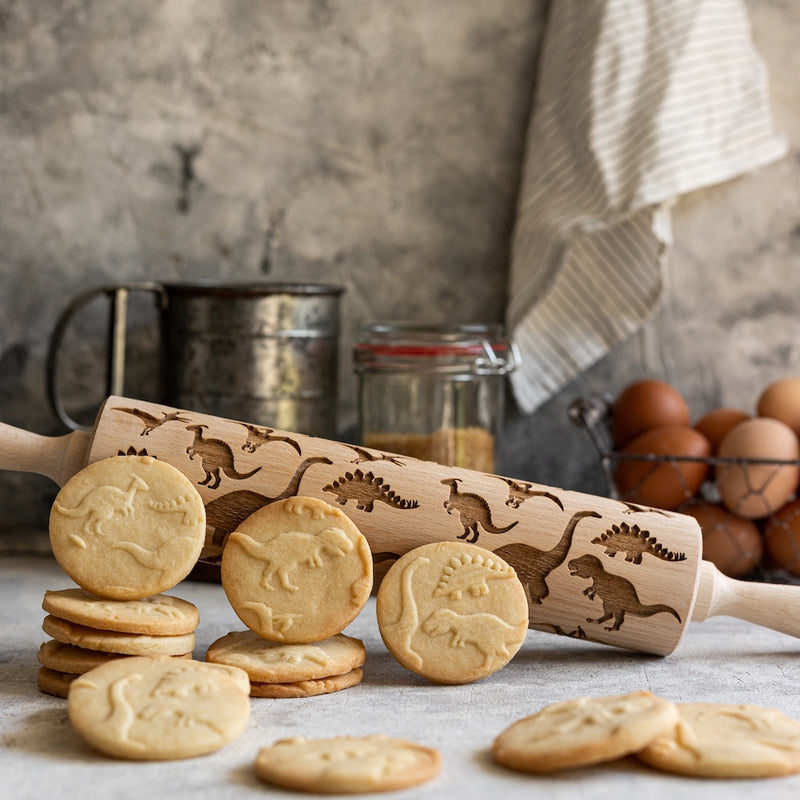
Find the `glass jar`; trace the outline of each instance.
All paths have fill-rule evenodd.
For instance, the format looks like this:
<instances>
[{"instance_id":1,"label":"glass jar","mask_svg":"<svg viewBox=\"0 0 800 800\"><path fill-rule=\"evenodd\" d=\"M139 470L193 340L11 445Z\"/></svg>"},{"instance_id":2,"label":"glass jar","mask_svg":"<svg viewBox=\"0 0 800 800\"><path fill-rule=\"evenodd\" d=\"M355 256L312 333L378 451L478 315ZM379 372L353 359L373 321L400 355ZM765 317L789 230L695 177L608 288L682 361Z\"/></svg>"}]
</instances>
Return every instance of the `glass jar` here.
<instances>
[{"instance_id":1,"label":"glass jar","mask_svg":"<svg viewBox=\"0 0 800 800\"><path fill-rule=\"evenodd\" d=\"M494 324L432 325L395 322L365 325L354 351L355 369L359 376L359 439L363 446L435 462L492 473L496 471L497 446L503 422L506 377L517 366L513 347L505 337L503 326Z\"/></svg>"}]
</instances>

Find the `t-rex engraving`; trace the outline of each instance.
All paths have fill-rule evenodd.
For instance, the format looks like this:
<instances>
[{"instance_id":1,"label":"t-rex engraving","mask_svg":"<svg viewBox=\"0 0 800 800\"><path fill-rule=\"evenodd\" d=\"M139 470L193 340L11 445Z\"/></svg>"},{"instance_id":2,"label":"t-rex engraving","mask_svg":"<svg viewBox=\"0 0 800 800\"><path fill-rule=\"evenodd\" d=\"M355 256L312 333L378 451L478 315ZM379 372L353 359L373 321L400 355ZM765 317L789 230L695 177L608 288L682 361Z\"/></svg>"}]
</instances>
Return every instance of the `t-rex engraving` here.
<instances>
[{"instance_id":1,"label":"t-rex engraving","mask_svg":"<svg viewBox=\"0 0 800 800\"><path fill-rule=\"evenodd\" d=\"M605 626L606 631L619 630L625 619L626 614L647 617L660 613L670 613L681 623L681 618L675 609L665 604L644 605L640 600L634 585L624 577L606 572L599 558L589 553L567 562L571 575L593 581L582 593L592 600L597 596L601 599L604 613L600 618L587 618L586 622L601 623L614 619L612 626Z\"/></svg>"},{"instance_id":2,"label":"t-rex engraving","mask_svg":"<svg viewBox=\"0 0 800 800\"><path fill-rule=\"evenodd\" d=\"M154 415L140 409L136 408L114 407L113 410L129 414L139 419L143 424L143 429L140 434L142 436L147 436L154 430L164 424L171 421L184 422L191 422L189 418L183 417L179 411L169 412L162 412L160 418Z\"/></svg>"},{"instance_id":3,"label":"t-rex engraving","mask_svg":"<svg viewBox=\"0 0 800 800\"><path fill-rule=\"evenodd\" d=\"M243 480L252 476L260 470L260 465L249 472L243 473L238 472L234 465L234 458L232 449L227 443L219 439L204 439L203 432L208 426L204 424L194 424L185 427L194 434L194 439L192 444L185 449L191 461L198 454L201 459L201 463L205 476L204 480L200 481L199 485L208 485L208 489L216 489L221 481L220 471L224 473L227 477L238 480Z\"/></svg>"},{"instance_id":4,"label":"t-rex engraving","mask_svg":"<svg viewBox=\"0 0 800 800\"><path fill-rule=\"evenodd\" d=\"M482 668L488 668L497 661L507 662L511 656L509 647L518 646L525 635L525 629L511 625L497 615L484 612L460 614L448 608L438 608L422 623L422 631L432 637L451 634L450 647L459 648L469 645L474 646L483 656Z\"/></svg>"},{"instance_id":5,"label":"t-rex engraving","mask_svg":"<svg viewBox=\"0 0 800 800\"><path fill-rule=\"evenodd\" d=\"M448 514L457 511L464 530L457 538L465 540L469 543L476 543L480 535L479 526L489 533L494 534L503 534L510 530L517 525L518 521L513 522L505 527L499 528L494 525L490 507L486 500L477 494L459 491L458 484L462 481L457 478L446 478L439 482L450 487L450 493L448 499L443 504Z\"/></svg>"},{"instance_id":6,"label":"t-rex engraving","mask_svg":"<svg viewBox=\"0 0 800 800\"><path fill-rule=\"evenodd\" d=\"M588 510L576 512L572 515L559 540L550 550L545 551L523 543L514 543L500 547L493 552L513 566L527 593L530 606L540 604L550 594L546 579L550 573L564 562L572 543L574 532L578 523L584 518L600 518L601 514Z\"/></svg>"},{"instance_id":7,"label":"t-rex engraving","mask_svg":"<svg viewBox=\"0 0 800 800\"><path fill-rule=\"evenodd\" d=\"M284 490L274 497L269 497L259 493L247 490L238 490L227 493L209 502L206 506L206 522L214 531L212 540L214 545L222 547L230 533L234 530L249 516L257 510L269 504L295 496L299 493L302 478L310 467L315 464L332 464L331 460L326 457L314 456L306 459L299 464Z\"/></svg>"},{"instance_id":8,"label":"t-rex engraving","mask_svg":"<svg viewBox=\"0 0 800 800\"><path fill-rule=\"evenodd\" d=\"M57 501L52 505L55 511L69 518L74 519L84 518L82 529L84 533L102 536L101 524L109 521L117 514L124 516L130 516L134 514L134 499L137 493L149 491L147 483L141 478L135 475L131 479L127 489L123 490L113 485L101 485L94 488L85 495L76 507L68 507ZM81 545L82 540L75 542L81 546L85 546L85 542Z\"/></svg>"},{"instance_id":9,"label":"t-rex engraving","mask_svg":"<svg viewBox=\"0 0 800 800\"><path fill-rule=\"evenodd\" d=\"M261 446L269 442L284 442L293 448L300 455L302 455L301 449L299 443L295 440L287 436L274 435L274 429L243 423L238 423L247 429L247 438L241 449L246 452L253 453Z\"/></svg>"},{"instance_id":10,"label":"t-rex engraving","mask_svg":"<svg viewBox=\"0 0 800 800\"><path fill-rule=\"evenodd\" d=\"M336 495L336 501L343 506L351 499L356 501L356 509L371 513L375 502L381 502L395 509L416 509L419 505L418 501L405 499L397 495L383 479L374 475L371 471L364 473L359 468L352 472L347 472L331 483L323 487L323 491L330 492Z\"/></svg>"},{"instance_id":11,"label":"t-rex engraving","mask_svg":"<svg viewBox=\"0 0 800 800\"><path fill-rule=\"evenodd\" d=\"M404 654L417 669L423 667L423 658L412 648L412 639L419 629L419 612L413 588L413 575L417 568L431 562L427 557L417 557L404 567L401 577L400 596L401 596L400 613L395 625L400 635L400 642Z\"/></svg>"},{"instance_id":12,"label":"t-rex engraving","mask_svg":"<svg viewBox=\"0 0 800 800\"><path fill-rule=\"evenodd\" d=\"M533 497L544 497L550 500L554 503L563 511L564 509L563 504L557 496L547 491L533 489L534 484L526 482L505 478L501 478L509 487L508 497L504 504L515 509L519 508L524 501Z\"/></svg>"},{"instance_id":13,"label":"t-rex engraving","mask_svg":"<svg viewBox=\"0 0 800 800\"><path fill-rule=\"evenodd\" d=\"M490 556L463 553L458 557L453 557L443 569L438 582L432 594L434 598L446 596L451 600L461 600L465 592L474 597L480 597L488 595L490 590L489 581L494 580L512 579L516 576L514 569L499 559L495 559Z\"/></svg>"},{"instance_id":14,"label":"t-rex engraving","mask_svg":"<svg viewBox=\"0 0 800 800\"><path fill-rule=\"evenodd\" d=\"M324 564L323 556L327 555L336 558L342 558L356 546L342 529L335 527L328 527L316 533L309 533L301 531L286 531L278 534L265 543L258 542L251 537L239 531L232 532L228 542L238 544L252 557L266 564L259 585L268 590L275 590L272 580L276 575L281 587L290 592L298 592L300 587L292 583L290 573L303 565L312 569L321 568ZM298 549L297 542L302 542L305 546Z\"/></svg>"},{"instance_id":15,"label":"t-rex engraving","mask_svg":"<svg viewBox=\"0 0 800 800\"><path fill-rule=\"evenodd\" d=\"M686 560L685 553L671 551L649 535L649 531L640 529L638 525L630 526L623 521L620 525L614 525L599 536L592 539L592 543L604 546L606 555L613 557L619 552L625 553L625 561L637 564L641 564L643 554L649 554L661 560L673 562Z\"/></svg>"},{"instance_id":16,"label":"t-rex engraving","mask_svg":"<svg viewBox=\"0 0 800 800\"><path fill-rule=\"evenodd\" d=\"M351 463L357 464L367 462L387 461L398 466L404 466L404 462L397 456L380 451L376 453L359 446L349 444L345 445L356 452L357 456Z\"/></svg>"}]
</instances>

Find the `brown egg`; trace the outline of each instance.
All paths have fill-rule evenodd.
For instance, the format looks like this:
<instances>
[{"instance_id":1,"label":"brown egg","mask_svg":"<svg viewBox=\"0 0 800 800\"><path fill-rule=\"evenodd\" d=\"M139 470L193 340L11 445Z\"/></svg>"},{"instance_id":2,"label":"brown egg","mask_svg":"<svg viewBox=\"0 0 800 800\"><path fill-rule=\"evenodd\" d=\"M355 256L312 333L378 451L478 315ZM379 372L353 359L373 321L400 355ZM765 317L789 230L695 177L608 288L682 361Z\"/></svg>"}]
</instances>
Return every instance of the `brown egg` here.
<instances>
[{"instance_id":1,"label":"brown egg","mask_svg":"<svg viewBox=\"0 0 800 800\"><path fill-rule=\"evenodd\" d=\"M797 464L778 464L747 462L746 459L769 459L781 461L796 461L800 456L800 447L797 436L786 424L775 419L763 418L753 418L737 424L724 438L718 450L719 458L742 459L742 463L720 464L717 469L716 480L723 503L737 515L751 519L765 517L781 508L788 500L797 488L799 475Z\"/></svg>"},{"instance_id":2,"label":"brown egg","mask_svg":"<svg viewBox=\"0 0 800 800\"><path fill-rule=\"evenodd\" d=\"M791 428L796 434L800 435L800 377L782 379L774 382L765 388L759 397L757 403L757 415L765 417L773 418L783 422Z\"/></svg>"},{"instance_id":3,"label":"brown egg","mask_svg":"<svg viewBox=\"0 0 800 800\"><path fill-rule=\"evenodd\" d=\"M618 396L612 406L611 421L611 429L614 442L617 447L623 447L641 434L652 429L669 426L689 426L690 414L687 404L681 394L667 383L652 379L644 379L628 385Z\"/></svg>"},{"instance_id":4,"label":"brown egg","mask_svg":"<svg viewBox=\"0 0 800 800\"><path fill-rule=\"evenodd\" d=\"M764 530L764 536L767 552L776 565L791 572L796 575L800 575L800 500L794 500L782 508L767 521Z\"/></svg>"},{"instance_id":5,"label":"brown egg","mask_svg":"<svg viewBox=\"0 0 800 800\"><path fill-rule=\"evenodd\" d=\"M665 459L619 458L615 470L615 482L623 500L664 509L674 509L696 494L708 472L708 464L700 460L672 461ZM694 459L708 458L711 451L710 443L702 434L690 427L676 426L667 426L648 431L640 435L621 451L623 455L653 455L687 457Z\"/></svg>"},{"instance_id":6,"label":"brown egg","mask_svg":"<svg viewBox=\"0 0 800 800\"><path fill-rule=\"evenodd\" d=\"M702 548L703 558L715 564L719 570L730 577L740 577L752 571L761 561L763 550L763 544L760 530L754 522L737 516L719 504L696 500L681 511L696 518L701 527L703 541Z\"/></svg>"},{"instance_id":7,"label":"brown egg","mask_svg":"<svg viewBox=\"0 0 800 800\"><path fill-rule=\"evenodd\" d=\"M720 407L709 412L702 416L694 425L695 429L702 433L710 441L713 453L717 452L720 444L729 431L737 424L751 418L750 414L734 408Z\"/></svg>"}]
</instances>

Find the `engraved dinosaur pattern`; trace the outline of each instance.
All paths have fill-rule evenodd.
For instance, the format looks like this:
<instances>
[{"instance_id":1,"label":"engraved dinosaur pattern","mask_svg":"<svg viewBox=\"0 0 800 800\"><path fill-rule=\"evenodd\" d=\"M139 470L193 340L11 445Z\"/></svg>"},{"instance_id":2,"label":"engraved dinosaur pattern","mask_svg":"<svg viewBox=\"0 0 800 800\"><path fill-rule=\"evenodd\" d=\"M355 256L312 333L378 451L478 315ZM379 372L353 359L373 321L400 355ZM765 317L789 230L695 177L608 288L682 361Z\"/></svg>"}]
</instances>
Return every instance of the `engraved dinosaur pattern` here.
<instances>
[{"instance_id":1,"label":"engraved dinosaur pattern","mask_svg":"<svg viewBox=\"0 0 800 800\"><path fill-rule=\"evenodd\" d=\"M274 636L280 640L284 637L286 632L293 626L294 619L301 615L287 612L279 614L274 614L271 607L262 602L256 601L249 601L242 604L242 608L253 612L258 618L260 623L259 628Z\"/></svg>"},{"instance_id":2,"label":"engraved dinosaur pattern","mask_svg":"<svg viewBox=\"0 0 800 800\"><path fill-rule=\"evenodd\" d=\"M475 646L484 657L482 668L487 668L501 659L504 664L511 658L510 646L518 647L525 635L525 629L510 624L496 615L484 612L460 614L448 608L438 608L422 623L422 631L432 637L451 634L450 647L459 648L469 645Z\"/></svg>"},{"instance_id":3,"label":"engraved dinosaur pattern","mask_svg":"<svg viewBox=\"0 0 800 800\"><path fill-rule=\"evenodd\" d=\"M619 630L625 619L626 614L647 617L660 613L670 613L681 623L681 618L675 609L665 604L644 605L640 600L634 585L624 577L606 572L599 558L589 553L569 561L568 566L571 575L591 580L591 585L581 592L591 600L598 596L601 600L604 614L598 618L587 618L586 621L599 624L614 619L613 625L605 626L606 631Z\"/></svg>"},{"instance_id":4,"label":"engraved dinosaur pattern","mask_svg":"<svg viewBox=\"0 0 800 800\"><path fill-rule=\"evenodd\" d=\"M172 536L153 549L146 548L135 542L129 541L118 541L113 544L113 549L120 549L130 554L140 566L161 572L173 565L173 559L169 554L171 550L175 550L177 554L182 554L187 547L191 547L195 540L190 536Z\"/></svg>"},{"instance_id":5,"label":"engraved dinosaur pattern","mask_svg":"<svg viewBox=\"0 0 800 800\"><path fill-rule=\"evenodd\" d=\"M457 511L464 530L457 538L465 540L469 543L476 543L480 535L479 526L489 533L494 534L503 534L510 530L517 525L518 521L513 522L505 527L499 528L494 525L490 507L484 498L474 493L460 492L457 485L462 481L457 478L441 479L440 483L450 487L450 493L448 498L443 504L448 514Z\"/></svg>"},{"instance_id":6,"label":"engraved dinosaur pattern","mask_svg":"<svg viewBox=\"0 0 800 800\"><path fill-rule=\"evenodd\" d=\"M592 543L605 547L605 554L613 558L619 551L625 553L625 561L641 565L643 555L647 553L661 560L673 562L686 560L685 553L671 551L658 542L656 538L649 536L649 531L640 529L638 525L630 526L624 522L619 525L614 525L599 536L592 539Z\"/></svg>"},{"instance_id":7,"label":"engraved dinosaur pattern","mask_svg":"<svg viewBox=\"0 0 800 800\"><path fill-rule=\"evenodd\" d=\"M261 446L269 442L284 442L290 446L300 455L302 455L301 449L299 443L295 440L287 436L274 435L274 429L243 423L238 423L247 429L247 438L241 449L246 452L253 453Z\"/></svg>"},{"instance_id":8,"label":"engraved dinosaur pattern","mask_svg":"<svg viewBox=\"0 0 800 800\"><path fill-rule=\"evenodd\" d=\"M349 444L345 445L355 452L357 456L351 463L357 464L367 462L387 461L398 466L404 466L404 462L399 457L380 451L376 453L365 448Z\"/></svg>"},{"instance_id":9,"label":"engraved dinosaur pattern","mask_svg":"<svg viewBox=\"0 0 800 800\"><path fill-rule=\"evenodd\" d=\"M550 500L554 503L563 511L564 509L563 504L557 496L547 491L533 489L534 484L507 478L500 478L508 485L509 490L505 505L515 509L519 508L525 500L535 497L544 497Z\"/></svg>"},{"instance_id":10,"label":"engraved dinosaur pattern","mask_svg":"<svg viewBox=\"0 0 800 800\"><path fill-rule=\"evenodd\" d=\"M342 529L335 527L328 527L316 533L308 533L301 531L286 531L275 536L266 543L262 543L239 531L232 532L228 540L240 545L249 555L266 564L260 583L264 589L275 590L272 580L276 575L282 588L293 593L301 588L291 582L290 572L304 565L313 569L324 567L323 554L339 559L354 549L354 544ZM297 544L302 541L305 545L301 550Z\"/></svg>"},{"instance_id":11,"label":"engraved dinosaur pattern","mask_svg":"<svg viewBox=\"0 0 800 800\"><path fill-rule=\"evenodd\" d=\"M306 459L300 463L285 488L276 497L269 497L253 491L239 490L227 493L209 502L206 506L206 524L214 530L212 542L215 546L223 547L229 535L233 531L249 516L257 510L269 504L295 496L299 493L301 481L308 469L315 464L332 464L331 460L326 457L315 456Z\"/></svg>"},{"instance_id":12,"label":"engraved dinosaur pattern","mask_svg":"<svg viewBox=\"0 0 800 800\"><path fill-rule=\"evenodd\" d=\"M516 576L513 568L497 559L479 554L475 555L464 553L459 556L454 556L444 568L432 595L435 598L445 596L454 601L462 599L465 592L476 598L488 595L490 590L488 581L495 580L512 579Z\"/></svg>"},{"instance_id":13,"label":"engraved dinosaur pattern","mask_svg":"<svg viewBox=\"0 0 800 800\"><path fill-rule=\"evenodd\" d=\"M182 517L181 524L192 525L200 524L201 519L196 513L198 509L192 494L187 494L171 498L163 502L148 500L146 506L160 513L181 513Z\"/></svg>"},{"instance_id":14,"label":"engraved dinosaur pattern","mask_svg":"<svg viewBox=\"0 0 800 800\"><path fill-rule=\"evenodd\" d=\"M113 410L129 414L139 419L144 424L140 436L147 436L155 429L168 422L176 421L179 422L190 422L190 419L181 416L181 412L162 412L160 417L155 416L143 410L136 408L115 407Z\"/></svg>"},{"instance_id":15,"label":"engraved dinosaur pattern","mask_svg":"<svg viewBox=\"0 0 800 800\"><path fill-rule=\"evenodd\" d=\"M134 499L137 493L150 490L144 479L133 475L127 489L123 490L113 485L100 485L89 491L76 507L68 507L57 501L53 505L53 509L64 516L74 519L85 518L82 527L83 532L88 535L102 536L101 524L111 520L115 515L130 516L134 513ZM78 546L85 547L85 542L76 535L72 537Z\"/></svg>"},{"instance_id":16,"label":"engraved dinosaur pattern","mask_svg":"<svg viewBox=\"0 0 800 800\"><path fill-rule=\"evenodd\" d=\"M419 612L413 589L413 575L417 568L431 562L427 557L418 557L406 565L401 576L401 594L400 615L394 625L402 637L401 642L403 652L418 669L423 666L423 658L412 648L412 640L419 628Z\"/></svg>"},{"instance_id":17,"label":"engraved dinosaur pattern","mask_svg":"<svg viewBox=\"0 0 800 800\"><path fill-rule=\"evenodd\" d=\"M550 573L564 562L570 549L577 524L584 518L601 518L601 515L593 511L580 511L572 515L559 540L550 550L545 551L523 543L514 543L498 548L494 552L513 567L526 590L531 610L533 605L540 604L550 594L546 579Z\"/></svg>"},{"instance_id":18,"label":"engraved dinosaur pattern","mask_svg":"<svg viewBox=\"0 0 800 800\"><path fill-rule=\"evenodd\" d=\"M185 429L194 433L194 439L192 444L185 449L191 461L198 454L201 459L201 463L205 476L204 480L200 481L198 485L208 485L208 489L216 489L221 481L220 471L232 479L243 480L252 476L260 470L261 465L246 473L240 473L235 469L233 452L227 443L218 439L205 439L202 431L209 426L202 424L187 425Z\"/></svg>"},{"instance_id":19,"label":"engraved dinosaur pattern","mask_svg":"<svg viewBox=\"0 0 800 800\"><path fill-rule=\"evenodd\" d=\"M397 495L383 479L374 475L371 471L365 473L358 469L353 472L347 472L331 483L323 487L323 491L330 492L337 496L336 501L343 506L351 499L356 501L356 509L371 513L375 502L381 502L393 508L400 509L416 509L419 505L418 501L405 499Z\"/></svg>"}]
</instances>

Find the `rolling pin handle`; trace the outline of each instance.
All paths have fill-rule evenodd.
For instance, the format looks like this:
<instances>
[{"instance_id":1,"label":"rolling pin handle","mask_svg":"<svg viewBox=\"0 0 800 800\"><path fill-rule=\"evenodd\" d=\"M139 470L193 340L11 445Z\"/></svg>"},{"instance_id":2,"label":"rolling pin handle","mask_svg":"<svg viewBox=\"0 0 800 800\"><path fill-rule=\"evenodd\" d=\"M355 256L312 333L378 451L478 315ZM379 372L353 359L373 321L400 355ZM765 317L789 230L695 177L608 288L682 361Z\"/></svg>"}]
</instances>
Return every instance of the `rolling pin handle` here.
<instances>
[{"instance_id":1,"label":"rolling pin handle","mask_svg":"<svg viewBox=\"0 0 800 800\"><path fill-rule=\"evenodd\" d=\"M73 475L86 465L91 439L91 433L79 431L57 437L45 436L29 432L0 422L0 470L36 473L50 478L61 487Z\"/></svg>"},{"instance_id":2,"label":"rolling pin handle","mask_svg":"<svg viewBox=\"0 0 800 800\"><path fill-rule=\"evenodd\" d=\"M697 595L692 616L692 621L702 621L713 616L731 616L796 637L800 637L800 587L790 585L737 580L725 576L710 561L702 561L700 570Z\"/></svg>"}]
</instances>

